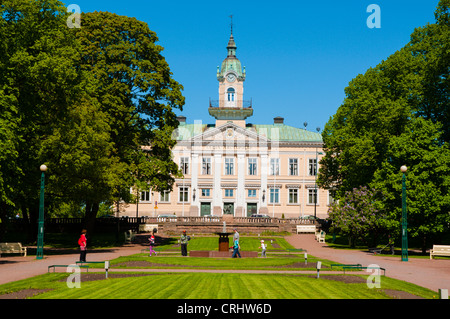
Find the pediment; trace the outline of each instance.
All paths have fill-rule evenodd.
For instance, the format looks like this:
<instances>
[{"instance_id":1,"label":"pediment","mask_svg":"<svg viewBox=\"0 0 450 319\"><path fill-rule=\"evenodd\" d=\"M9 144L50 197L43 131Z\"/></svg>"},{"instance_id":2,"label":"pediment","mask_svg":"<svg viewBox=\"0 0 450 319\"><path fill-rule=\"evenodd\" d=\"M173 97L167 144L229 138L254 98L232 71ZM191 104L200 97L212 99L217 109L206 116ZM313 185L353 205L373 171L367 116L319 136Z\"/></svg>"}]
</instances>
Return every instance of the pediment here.
<instances>
[{"instance_id":1,"label":"pediment","mask_svg":"<svg viewBox=\"0 0 450 319\"><path fill-rule=\"evenodd\" d=\"M231 122L229 122L220 126L216 128L210 128L200 134L196 135L192 138L192 142L196 143L202 141L208 143L216 142L228 144L229 143L238 143L236 144L247 143L252 144L256 143L260 144L269 142L268 141L267 137L259 134L257 132L246 129Z\"/></svg>"}]
</instances>

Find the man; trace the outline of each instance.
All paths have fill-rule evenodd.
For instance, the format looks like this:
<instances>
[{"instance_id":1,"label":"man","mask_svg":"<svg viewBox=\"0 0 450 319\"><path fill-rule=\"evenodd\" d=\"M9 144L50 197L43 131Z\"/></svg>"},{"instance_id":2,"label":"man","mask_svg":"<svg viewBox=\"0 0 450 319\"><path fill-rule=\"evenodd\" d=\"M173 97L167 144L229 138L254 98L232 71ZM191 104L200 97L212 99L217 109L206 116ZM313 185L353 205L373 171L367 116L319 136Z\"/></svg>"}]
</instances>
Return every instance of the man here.
<instances>
[{"instance_id":1,"label":"man","mask_svg":"<svg viewBox=\"0 0 450 319\"><path fill-rule=\"evenodd\" d=\"M181 246L181 252L182 256L187 256L187 248L188 240L189 240L187 235L186 237L186 231L183 231L183 233L180 240Z\"/></svg>"},{"instance_id":2,"label":"man","mask_svg":"<svg viewBox=\"0 0 450 319\"><path fill-rule=\"evenodd\" d=\"M240 259L241 257L239 250L240 248L239 242L238 240L234 240L233 251L232 258L236 258L236 255L238 255Z\"/></svg>"}]
</instances>

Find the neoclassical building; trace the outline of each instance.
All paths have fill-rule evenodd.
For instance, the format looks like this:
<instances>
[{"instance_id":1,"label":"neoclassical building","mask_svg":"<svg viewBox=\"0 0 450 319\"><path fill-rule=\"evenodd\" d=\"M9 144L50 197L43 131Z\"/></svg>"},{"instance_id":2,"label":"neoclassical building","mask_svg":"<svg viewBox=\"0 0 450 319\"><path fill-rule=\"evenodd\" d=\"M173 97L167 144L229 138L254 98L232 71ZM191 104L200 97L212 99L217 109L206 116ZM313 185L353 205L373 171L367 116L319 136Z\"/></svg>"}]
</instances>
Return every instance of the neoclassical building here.
<instances>
[{"instance_id":1,"label":"neoclassical building","mask_svg":"<svg viewBox=\"0 0 450 319\"><path fill-rule=\"evenodd\" d=\"M254 109L251 100L244 100L244 84L246 77L246 71L236 56L236 45L232 33L227 46L227 56L217 68L218 100L210 100L208 112L216 120L211 125L200 121L188 124L185 117L179 117L180 124L173 137L178 141L173 150L173 158L183 172L184 178L177 179L171 192L158 193L150 191L141 192L138 207L131 205L126 208L124 214L130 216L155 216L168 214L181 216L230 215L237 217L243 217L255 214L263 214L272 217L296 218L307 215L325 218L331 199L327 190L319 189L316 184L317 164L322 155L322 138L320 133L286 125L282 117L274 117L272 124L250 124L246 120L253 115Z\"/></svg>"}]
</instances>

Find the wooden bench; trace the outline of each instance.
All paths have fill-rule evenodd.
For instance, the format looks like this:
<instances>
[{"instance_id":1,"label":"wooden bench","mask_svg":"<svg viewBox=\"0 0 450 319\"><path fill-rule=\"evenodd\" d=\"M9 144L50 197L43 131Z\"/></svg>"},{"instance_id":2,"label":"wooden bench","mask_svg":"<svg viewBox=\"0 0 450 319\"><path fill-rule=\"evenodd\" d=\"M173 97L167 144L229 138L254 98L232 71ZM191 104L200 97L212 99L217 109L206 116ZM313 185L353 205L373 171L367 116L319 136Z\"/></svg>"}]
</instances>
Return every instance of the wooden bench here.
<instances>
[{"instance_id":1,"label":"wooden bench","mask_svg":"<svg viewBox=\"0 0 450 319\"><path fill-rule=\"evenodd\" d=\"M326 233L323 231L319 231L321 232L316 232L315 237L317 241L325 243L325 237Z\"/></svg>"},{"instance_id":2,"label":"wooden bench","mask_svg":"<svg viewBox=\"0 0 450 319\"><path fill-rule=\"evenodd\" d=\"M360 264L332 264L330 265L332 270L333 267L362 267L362 265Z\"/></svg>"},{"instance_id":3,"label":"wooden bench","mask_svg":"<svg viewBox=\"0 0 450 319\"><path fill-rule=\"evenodd\" d=\"M106 262L104 261L88 261L90 262L84 261L76 261L76 265L78 266L78 265L82 266L84 264L103 264Z\"/></svg>"},{"instance_id":4,"label":"wooden bench","mask_svg":"<svg viewBox=\"0 0 450 319\"><path fill-rule=\"evenodd\" d=\"M53 268L53 272L55 272L55 269L58 267L64 267L66 268L74 265L51 265L49 266L48 267L48 272L50 272L50 269ZM81 266L76 266L82 268L86 268L88 272L89 266L85 265L79 265Z\"/></svg>"},{"instance_id":5,"label":"wooden bench","mask_svg":"<svg viewBox=\"0 0 450 319\"><path fill-rule=\"evenodd\" d=\"M297 225L296 228L297 234L300 233L315 233L316 231L316 226L314 225Z\"/></svg>"},{"instance_id":6,"label":"wooden bench","mask_svg":"<svg viewBox=\"0 0 450 319\"><path fill-rule=\"evenodd\" d=\"M448 245L433 245L433 247L434 248L430 249L430 259L433 259L433 256L450 256L450 246Z\"/></svg>"},{"instance_id":7,"label":"wooden bench","mask_svg":"<svg viewBox=\"0 0 450 319\"><path fill-rule=\"evenodd\" d=\"M124 232L125 240L126 243L131 243L134 239L136 235L136 233L131 230Z\"/></svg>"},{"instance_id":8,"label":"wooden bench","mask_svg":"<svg viewBox=\"0 0 450 319\"><path fill-rule=\"evenodd\" d=\"M0 243L0 257L2 253L11 253L9 254L16 253L23 254L24 257L28 256L27 255L27 247L22 247L22 244L19 242L15 243Z\"/></svg>"}]
</instances>

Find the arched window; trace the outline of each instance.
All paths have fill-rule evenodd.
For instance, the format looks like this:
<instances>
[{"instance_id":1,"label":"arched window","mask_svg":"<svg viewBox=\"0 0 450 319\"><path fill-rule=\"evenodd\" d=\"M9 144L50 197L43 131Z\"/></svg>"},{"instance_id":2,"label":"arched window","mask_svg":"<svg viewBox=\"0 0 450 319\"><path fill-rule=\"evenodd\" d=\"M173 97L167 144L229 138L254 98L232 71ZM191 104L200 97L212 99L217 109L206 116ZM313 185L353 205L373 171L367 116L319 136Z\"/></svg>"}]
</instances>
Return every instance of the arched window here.
<instances>
[{"instance_id":1,"label":"arched window","mask_svg":"<svg viewBox=\"0 0 450 319\"><path fill-rule=\"evenodd\" d=\"M235 95L235 89L231 87L227 89L228 102L229 101L234 101Z\"/></svg>"}]
</instances>

